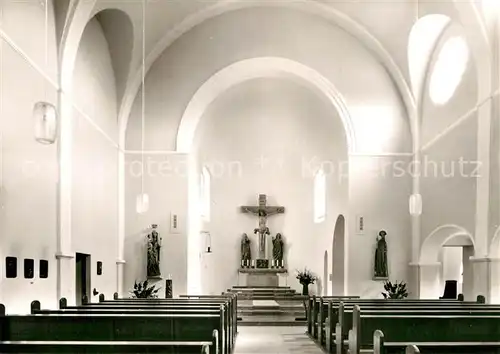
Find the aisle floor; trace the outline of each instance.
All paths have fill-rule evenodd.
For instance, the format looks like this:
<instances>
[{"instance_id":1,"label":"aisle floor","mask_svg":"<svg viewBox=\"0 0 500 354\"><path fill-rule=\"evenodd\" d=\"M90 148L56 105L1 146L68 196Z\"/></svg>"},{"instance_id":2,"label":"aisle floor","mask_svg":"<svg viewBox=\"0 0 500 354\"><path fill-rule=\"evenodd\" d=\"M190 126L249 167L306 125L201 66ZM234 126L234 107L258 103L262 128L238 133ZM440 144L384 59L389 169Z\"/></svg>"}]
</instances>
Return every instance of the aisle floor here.
<instances>
[{"instance_id":1,"label":"aisle floor","mask_svg":"<svg viewBox=\"0 0 500 354\"><path fill-rule=\"evenodd\" d=\"M234 354L286 354L290 353L305 354L323 354L322 350L306 335L304 327L250 327L238 326L239 333L236 342Z\"/></svg>"}]
</instances>

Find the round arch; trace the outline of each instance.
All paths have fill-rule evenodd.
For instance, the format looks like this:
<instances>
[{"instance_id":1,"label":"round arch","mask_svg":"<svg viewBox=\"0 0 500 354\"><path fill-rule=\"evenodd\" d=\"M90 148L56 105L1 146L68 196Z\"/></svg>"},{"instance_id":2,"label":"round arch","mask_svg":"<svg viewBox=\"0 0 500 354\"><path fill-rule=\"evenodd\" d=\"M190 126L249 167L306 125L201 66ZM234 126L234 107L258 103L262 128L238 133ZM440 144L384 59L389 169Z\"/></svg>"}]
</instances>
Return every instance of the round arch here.
<instances>
[{"instance_id":1,"label":"round arch","mask_svg":"<svg viewBox=\"0 0 500 354\"><path fill-rule=\"evenodd\" d=\"M191 148L197 125L206 109L221 93L238 84L253 79L265 77L284 77L304 83L315 91L327 97L338 113L342 120L346 135L348 151L355 151L355 137L349 112L342 97L330 81L325 78L318 72L304 65L289 59L273 57L264 57L243 60L235 63L221 70L215 74L202 85L194 95L187 106L181 119L177 136L176 151L183 153L189 153Z\"/></svg>"},{"instance_id":2,"label":"round arch","mask_svg":"<svg viewBox=\"0 0 500 354\"><path fill-rule=\"evenodd\" d=\"M346 265L345 252L346 248L345 227L345 217L341 214L339 214L335 223L332 243L331 262L331 291L332 295L345 295L347 290L346 285Z\"/></svg>"},{"instance_id":3,"label":"round arch","mask_svg":"<svg viewBox=\"0 0 500 354\"><path fill-rule=\"evenodd\" d=\"M453 239L459 237L464 237L471 242L473 248L475 248L474 238L471 233L464 228L460 226L452 224L443 225L432 231L424 241L421 248L419 262L421 264L433 264L439 262L439 252L442 246Z\"/></svg>"},{"instance_id":4,"label":"round arch","mask_svg":"<svg viewBox=\"0 0 500 354\"><path fill-rule=\"evenodd\" d=\"M417 118L415 100L402 72L389 53L370 31L337 9L326 4L304 0L276 2L254 2L227 0L222 0L204 10L189 16L164 36L148 56L146 60L146 72L148 72L153 64L168 47L177 39L194 27L212 18L231 11L255 7L280 7L293 9L320 17L338 26L356 38L367 48L371 51L384 66L392 79L395 83L402 98L410 121L410 129L412 137L415 133ZM141 84L142 73L139 69L129 81L119 115L119 144L124 147L127 124L133 103ZM413 137L413 147L415 148L417 140Z\"/></svg>"}]
</instances>

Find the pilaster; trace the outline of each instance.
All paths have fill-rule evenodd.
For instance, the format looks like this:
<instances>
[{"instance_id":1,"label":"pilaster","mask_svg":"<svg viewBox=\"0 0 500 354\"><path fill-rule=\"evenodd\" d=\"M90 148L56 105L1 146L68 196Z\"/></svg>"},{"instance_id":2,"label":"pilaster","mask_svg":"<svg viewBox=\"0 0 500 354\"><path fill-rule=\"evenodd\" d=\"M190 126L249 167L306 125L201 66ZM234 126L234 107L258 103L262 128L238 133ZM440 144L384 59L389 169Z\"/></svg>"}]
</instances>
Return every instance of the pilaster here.
<instances>
[{"instance_id":1,"label":"pilaster","mask_svg":"<svg viewBox=\"0 0 500 354\"><path fill-rule=\"evenodd\" d=\"M431 263L411 263L410 266L414 268L417 276L418 292L417 298L422 299L434 299L439 298L442 294L442 290L440 286L440 277L441 263L437 262Z\"/></svg>"},{"instance_id":2,"label":"pilaster","mask_svg":"<svg viewBox=\"0 0 500 354\"><path fill-rule=\"evenodd\" d=\"M125 260L120 259L116 261L117 281L117 287L116 291L119 295L120 298L124 297L124 272L125 264L126 264Z\"/></svg>"},{"instance_id":3,"label":"pilaster","mask_svg":"<svg viewBox=\"0 0 500 354\"><path fill-rule=\"evenodd\" d=\"M75 255L70 253L59 253L55 255L57 266L57 301L64 296L67 299L69 307L75 305L76 294L75 289L75 260L74 262Z\"/></svg>"},{"instance_id":4,"label":"pilaster","mask_svg":"<svg viewBox=\"0 0 500 354\"><path fill-rule=\"evenodd\" d=\"M485 257L479 258L471 257L470 260L473 266L473 283L474 301L478 295L482 295L486 297L486 303L500 303L500 258L493 258Z\"/></svg>"}]
</instances>

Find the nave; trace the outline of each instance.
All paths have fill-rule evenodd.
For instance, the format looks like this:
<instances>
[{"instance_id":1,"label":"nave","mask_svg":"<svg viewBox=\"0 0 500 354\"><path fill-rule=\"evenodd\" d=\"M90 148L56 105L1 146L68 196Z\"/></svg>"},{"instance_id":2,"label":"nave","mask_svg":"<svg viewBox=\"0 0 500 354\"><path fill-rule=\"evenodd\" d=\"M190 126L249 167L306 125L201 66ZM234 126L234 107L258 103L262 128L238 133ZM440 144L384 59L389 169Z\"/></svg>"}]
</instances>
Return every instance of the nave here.
<instances>
[{"instance_id":1,"label":"nave","mask_svg":"<svg viewBox=\"0 0 500 354\"><path fill-rule=\"evenodd\" d=\"M236 342L234 354L254 354L258 353L267 354L321 354L323 352L307 335L303 327L270 326L252 327L240 327Z\"/></svg>"},{"instance_id":2,"label":"nave","mask_svg":"<svg viewBox=\"0 0 500 354\"><path fill-rule=\"evenodd\" d=\"M0 0L0 305L0 353L48 352L77 353L162 353L305 352L402 354L410 345L427 354L498 354L500 290L500 1L496 0L350 0Z\"/></svg>"}]
</instances>

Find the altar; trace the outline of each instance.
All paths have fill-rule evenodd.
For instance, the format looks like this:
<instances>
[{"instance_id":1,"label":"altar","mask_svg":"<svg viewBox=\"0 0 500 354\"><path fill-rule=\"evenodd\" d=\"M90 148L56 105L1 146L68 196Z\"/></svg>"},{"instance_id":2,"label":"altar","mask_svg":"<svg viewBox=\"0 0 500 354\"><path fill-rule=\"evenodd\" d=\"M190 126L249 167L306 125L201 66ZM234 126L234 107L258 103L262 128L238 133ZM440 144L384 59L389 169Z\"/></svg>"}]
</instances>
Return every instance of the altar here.
<instances>
[{"instance_id":1,"label":"altar","mask_svg":"<svg viewBox=\"0 0 500 354\"><path fill-rule=\"evenodd\" d=\"M240 268L238 271L238 286L255 287L280 287L287 286L288 280L288 273L287 269L281 268L276 269L270 268Z\"/></svg>"}]
</instances>

